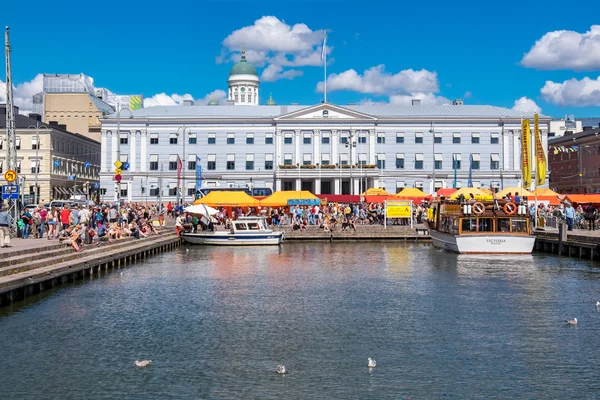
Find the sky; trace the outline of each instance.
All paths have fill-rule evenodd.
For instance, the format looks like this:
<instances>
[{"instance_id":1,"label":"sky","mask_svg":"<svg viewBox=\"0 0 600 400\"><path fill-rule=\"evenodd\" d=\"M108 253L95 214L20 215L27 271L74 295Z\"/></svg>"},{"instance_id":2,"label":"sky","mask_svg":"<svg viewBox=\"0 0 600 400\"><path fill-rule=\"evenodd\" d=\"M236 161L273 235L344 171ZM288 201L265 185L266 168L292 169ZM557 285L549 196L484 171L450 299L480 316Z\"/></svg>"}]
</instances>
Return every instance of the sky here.
<instances>
[{"instance_id":1,"label":"sky","mask_svg":"<svg viewBox=\"0 0 600 400\"><path fill-rule=\"evenodd\" d=\"M379 103L410 104L411 99L421 99L422 104L446 104L459 97L467 104L484 104L537 112L558 118L573 113L576 118L600 116L600 5L597 0L580 0L572 7L562 1L440 1L416 2L379 0L372 2L349 0L215 0L164 2L131 0L126 2L31 1L26 4L12 1L3 4L0 22L11 27L12 63L15 103L26 111L31 109L31 96L41 90L41 73L84 74L94 77L94 84L119 94L144 94L144 106L176 104L187 98L204 105L213 95L223 104L229 70L240 57L241 46L245 47L247 57L257 68L260 77L261 105L272 95L277 104L316 104L323 100L324 68L321 60L324 33L327 32L327 101L338 105ZM0 102L5 102L5 74L0 74Z\"/></svg>"}]
</instances>

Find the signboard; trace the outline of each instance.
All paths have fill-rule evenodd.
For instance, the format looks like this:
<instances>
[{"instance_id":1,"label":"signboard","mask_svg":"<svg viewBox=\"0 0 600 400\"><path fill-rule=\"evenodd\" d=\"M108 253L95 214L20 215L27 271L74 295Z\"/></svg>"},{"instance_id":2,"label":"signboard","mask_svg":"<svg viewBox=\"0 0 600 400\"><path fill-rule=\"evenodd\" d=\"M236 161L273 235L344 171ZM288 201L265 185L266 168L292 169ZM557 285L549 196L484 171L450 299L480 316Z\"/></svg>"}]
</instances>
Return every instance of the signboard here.
<instances>
[{"instance_id":1,"label":"signboard","mask_svg":"<svg viewBox=\"0 0 600 400\"><path fill-rule=\"evenodd\" d=\"M297 205L319 205L321 202L321 200L317 198L318 199L288 199L287 204L288 206Z\"/></svg>"},{"instance_id":2,"label":"signboard","mask_svg":"<svg viewBox=\"0 0 600 400\"><path fill-rule=\"evenodd\" d=\"M68 175L67 178L68 181L73 181L77 179L77 176L75 175Z\"/></svg>"},{"instance_id":3,"label":"signboard","mask_svg":"<svg viewBox=\"0 0 600 400\"><path fill-rule=\"evenodd\" d=\"M14 182L17 178L17 174L16 171L12 170L8 170L4 175L6 181L10 182Z\"/></svg>"},{"instance_id":4,"label":"signboard","mask_svg":"<svg viewBox=\"0 0 600 400\"><path fill-rule=\"evenodd\" d=\"M122 169L124 170L128 170L130 168L130 164L127 162L126 162L122 164Z\"/></svg>"},{"instance_id":5,"label":"signboard","mask_svg":"<svg viewBox=\"0 0 600 400\"><path fill-rule=\"evenodd\" d=\"M114 164L115 167L118 168L122 168L120 167L124 164L119 160L117 160Z\"/></svg>"},{"instance_id":6,"label":"signboard","mask_svg":"<svg viewBox=\"0 0 600 400\"><path fill-rule=\"evenodd\" d=\"M93 186L96 190L97 189L100 187L100 184L97 182L94 182Z\"/></svg>"},{"instance_id":7,"label":"signboard","mask_svg":"<svg viewBox=\"0 0 600 400\"><path fill-rule=\"evenodd\" d=\"M122 180L122 176L119 174L120 175L115 175L114 178L115 181L120 182Z\"/></svg>"},{"instance_id":8,"label":"signboard","mask_svg":"<svg viewBox=\"0 0 600 400\"><path fill-rule=\"evenodd\" d=\"M116 168L118 169L115 169L115 175L120 175L122 171L120 168Z\"/></svg>"},{"instance_id":9,"label":"signboard","mask_svg":"<svg viewBox=\"0 0 600 400\"><path fill-rule=\"evenodd\" d=\"M410 218L412 215L412 201L386 201L386 218Z\"/></svg>"},{"instance_id":10,"label":"signboard","mask_svg":"<svg viewBox=\"0 0 600 400\"><path fill-rule=\"evenodd\" d=\"M59 160L55 160L53 164L55 168L56 166L56 168L60 167L60 162Z\"/></svg>"},{"instance_id":11,"label":"signboard","mask_svg":"<svg viewBox=\"0 0 600 400\"><path fill-rule=\"evenodd\" d=\"M91 164L89 162L85 162L84 165L85 168L90 168Z\"/></svg>"},{"instance_id":12,"label":"signboard","mask_svg":"<svg viewBox=\"0 0 600 400\"><path fill-rule=\"evenodd\" d=\"M19 197L19 186L17 185L3 185L2 188L2 200L17 200Z\"/></svg>"}]
</instances>

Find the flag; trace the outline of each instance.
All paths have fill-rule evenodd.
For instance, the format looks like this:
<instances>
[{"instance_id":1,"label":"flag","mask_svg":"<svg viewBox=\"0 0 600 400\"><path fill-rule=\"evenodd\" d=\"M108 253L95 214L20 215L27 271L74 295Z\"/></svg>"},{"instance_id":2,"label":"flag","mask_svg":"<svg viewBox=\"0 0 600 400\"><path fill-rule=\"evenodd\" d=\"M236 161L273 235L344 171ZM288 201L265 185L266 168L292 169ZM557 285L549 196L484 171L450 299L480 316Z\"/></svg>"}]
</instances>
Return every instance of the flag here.
<instances>
[{"instance_id":1,"label":"flag","mask_svg":"<svg viewBox=\"0 0 600 400\"><path fill-rule=\"evenodd\" d=\"M521 156L522 178L523 179L522 186L523 188L528 189L531 187L532 179L531 163L530 162L531 147L530 142L530 120L523 120L522 124L521 135Z\"/></svg>"},{"instance_id":2,"label":"flag","mask_svg":"<svg viewBox=\"0 0 600 400\"><path fill-rule=\"evenodd\" d=\"M536 186L540 186L545 184L546 176L546 159L542 143L539 128L538 116L537 112L534 116L534 133L536 156Z\"/></svg>"},{"instance_id":3,"label":"flag","mask_svg":"<svg viewBox=\"0 0 600 400\"><path fill-rule=\"evenodd\" d=\"M323 41L322 51L321 58L322 63L323 62L325 61L326 51L326 40L327 36L325 31Z\"/></svg>"},{"instance_id":4,"label":"flag","mask_svg":"<svg viewBox=\"0 0 600 400\"><path fill-rule=\"evenodd\" d=\"M196 156L196 194L201 189L202 185L202 169L201 160L199 156Z\"/></svg>"},{"instance_id":5,"label":"flag","mask_svg":"<svg viewBox=\"0 0 600 400\"><path fill-rule=\"evenodd\" d=\"M473 160L472 155L471 153L469 160L469 167L468 182L467 187L472 187L472 170Z\"/></svg>"},{"instance_id":6,"label":"flag","mask_svg":"<svg viewBox=\"0 0 600 400\"><path fill-rule=\"evenodd\" d=\"M180 184L182 168L183 167L182 162L180 157L178 155L177 160L177 188L178 192L180 189Z\"/></svg>"}]
</instances>

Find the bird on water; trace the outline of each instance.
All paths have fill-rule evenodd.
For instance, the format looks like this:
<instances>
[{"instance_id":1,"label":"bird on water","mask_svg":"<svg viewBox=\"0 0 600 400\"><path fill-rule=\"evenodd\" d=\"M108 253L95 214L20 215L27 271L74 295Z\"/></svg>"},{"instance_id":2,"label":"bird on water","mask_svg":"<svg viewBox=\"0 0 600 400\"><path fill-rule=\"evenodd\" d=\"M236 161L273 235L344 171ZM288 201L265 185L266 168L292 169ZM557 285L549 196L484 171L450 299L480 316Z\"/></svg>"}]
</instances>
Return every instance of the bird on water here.
<instances>
[{"instance_id":1,"label":"bird on water","mask_svg":"<svg viewBox=\"0 0 600 400\"><path fill-rule=\"evenodd\" d=\"M145 367L149 366L152 362L152 360L144 360L140 361L136 360L134 364L137 367Z\"/></svg>"},{"instance_id":2,"label":"bird on water","mask_svg":"<svg viewBox=\"0 0 600 400\"><path fill-rule=\"evenodd\" d=\"M286 367L284 365L278 364L276 368L276 372L281 375L286 374L287 372Z\"/></svg>"},{"instance_id":3,"label":"bird on water","mask_svg":"<svg viewBox=\"0 0 600 400\"><path fill-rule=\"evenodd\" d=\"M574 319L566 320L567 324L572 325L577 325L577 318L572 318Z\"/></svg>"},{"instance_id":4,"label":"bird on water","mask_svg":"<svg viewBox=\"0 0 600 400\"><path fill-rule=\"evenodd\" d=\"M369 357L368 360L368 366L369 368L373 368L377 366L376 360Z\"/></svg>"}]
</instances>

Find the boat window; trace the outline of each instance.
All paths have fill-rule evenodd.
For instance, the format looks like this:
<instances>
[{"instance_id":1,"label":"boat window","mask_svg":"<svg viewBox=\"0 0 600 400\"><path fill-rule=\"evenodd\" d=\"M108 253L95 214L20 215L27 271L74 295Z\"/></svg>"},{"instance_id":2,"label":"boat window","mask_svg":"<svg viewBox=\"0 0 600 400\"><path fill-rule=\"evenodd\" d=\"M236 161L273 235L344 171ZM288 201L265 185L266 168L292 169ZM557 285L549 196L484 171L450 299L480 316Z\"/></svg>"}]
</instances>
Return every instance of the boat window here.
<instances>
[{"instance_id":1,"label":"boat window","mask_svg":"<svg viewBox=\"0 0 600 400\"><path fill-rule=\"evenodd\" d=\"M238 223L234 224L236 225L236 230L246 230L248 229L245 223Z\"/></svg>"},{"instance_id":2,"label":"boat window","mask_svg":"<svg viewBox=\"0 0 600 400\"><path fill-rule=\"evenodd\" d=\"M248 225L248 229L253 230L260 230L259 224L255 222L249 222Z\"/></svg>"},{"instance_id":3,"label":"boat window","mask_svg":"<svg viewBox=\"0 0 600 400\"><path fill-rule=\"evenodd\" d=\"M462 221L462 229L461 227L462 232L475 232L477 229L477 219L475 218L470 219L466 218L465 217Z\"/></svg>"},{"instance_id":4,"label":"boat window","mask_svg":"<svg viewBox=\"0 0 600 400\"><path fill-rule=\"evenodd\" d=\"M512 232L527 233L527 220L525 219L512 219Z\"/></svg>"},{"instance_id":5,"label":"boat window","mask_svg":"<svg viewBox=\"0 0 600 400\"><path fill-rule=\"evenodd\" d=\"M478 221L478 231L481 232L493 232L493 218L479 218Z\"/></svg>"},{"instance_id":6,"label":"boat window","mask_svg":"<svg viewBox=\"0 0 600 400\"><path fill-rule=\"evenodd\" d=\"M497 221L497 231L500 232L510 232L510 219L508 218L498 218Z\"/></svg>"}]
</instances>

